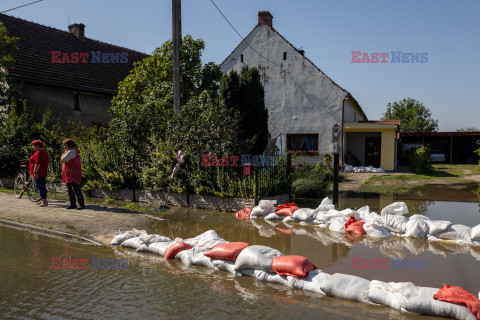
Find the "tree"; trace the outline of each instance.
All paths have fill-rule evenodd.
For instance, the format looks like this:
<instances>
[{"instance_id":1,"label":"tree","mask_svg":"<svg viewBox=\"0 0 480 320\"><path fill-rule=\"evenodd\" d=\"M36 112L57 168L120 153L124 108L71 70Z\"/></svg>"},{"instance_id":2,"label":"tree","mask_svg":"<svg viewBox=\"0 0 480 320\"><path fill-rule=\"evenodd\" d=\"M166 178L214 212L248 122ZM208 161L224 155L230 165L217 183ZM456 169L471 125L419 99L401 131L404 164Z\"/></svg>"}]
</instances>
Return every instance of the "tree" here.
<instances>
[{"instance_id":1,"label":"tree","mask_svg":"<svg viewBox=\"0 0 480 320\"><path fill-rule=\"evenodd\" d=\"M434 132L438 131L438 121L432 118L430 110L419 101L412 98L404 98L403 100L387 104L387 111L383 114L382 120L401 120L401 128L403 132Z\"/></svg>"},{"instance_id":2,"label":"tree","mask_svg":"<svg viewBox=\"0 0 480 320\"><path fill-rule=\"evenodd\" d=\"M468 127L464 128L461 128L456 130L456 132L475 132L480 131L478 128L474 127Z\"/></svg>"},{"instance_id":3,"label":"tree","mask_svg":"<svg viewBox=\"0 0 480 320\"><path fill-rule=\"evenodd\" d=\"M2 111L2 107L10 104L15 92L12 87L14 84L8 74L7 70L14 68L15 63L14 54L17 49L17 42L18 38L14 37L10 37L7 30L4 26L0 20L0 111Z\"/></svg>"},{"instance_id":4,"label":"tree","mask_svg":"<svg viewBox=\"0 0 480 320\"><path fill-rule=\"evenodd\" d=\"M220 99L229 108L240 111L240 127L238 135L239 140L245 143L243 149L244 153L260 154L264 151L267 144L269 136L268 129L268 112L265 107L264 96L264 90L260 80L260 74L256 68L248 68L246 65L242 70L240 75L233 70L229 73L223 76L220 82Z\"/></svg>"}]
</instances>

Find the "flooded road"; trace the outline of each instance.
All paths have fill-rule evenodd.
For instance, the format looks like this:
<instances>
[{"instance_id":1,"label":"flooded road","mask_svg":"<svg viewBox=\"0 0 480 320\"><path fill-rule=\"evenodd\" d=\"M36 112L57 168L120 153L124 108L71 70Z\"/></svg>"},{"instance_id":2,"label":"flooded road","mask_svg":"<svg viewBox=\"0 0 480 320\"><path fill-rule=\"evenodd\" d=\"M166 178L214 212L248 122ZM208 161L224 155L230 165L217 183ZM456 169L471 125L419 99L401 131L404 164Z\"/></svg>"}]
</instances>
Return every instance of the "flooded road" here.
<instances>
[{"instance_id":1,"label":"flooded road","mask_svg":"<svg viewBox=\"0 0 480 320\"><path fill-rule=\"evenodd\" d=\"M249 277L236 277L226 272L213 270L198 266L187 267L177 260L166 263L161 257L132 250L76 244L16 230L0 227L0 318L31 319L121 319L142 318L183 319L187 318L238 319L248 318L279 319L301 318L315 319L438 319L403 313L386 307L355 303L258 281ZM339 238L323 229L298 225L286 225L282 222L271 223L259 218L253 221L239 221L230 213L175 208L168 217L168 222L156 220L147 228L147 232L185 238L192 237L210 229L215 229L220 236L229 241L241 241L273 247L286 254L304 255L321 269L329 273L338 272L357 275L370 280L395 281L410 281L420 286L440 287L444 283L461 286L475 294L480 290L480 248L461 245L439 245L420 239L405 239L397 237L375 242L358 239ZM412 214L419 213L434 219L445 219L470 226L480 224L479 202L474 192L462 194L461 201L420 200L418 194L391 196L345 194L341 200L342 207L358 208L367 204L375 212L394 201L406 201ZM91 264L87 269L65 270L52 269L52 257L127 259L129 265L125 270L107 269L93 269ZM420 259L427 262L427 268L394 268L390 260L387 269L353 268L352 259L391 259L395 257L410 259ZM300 201L301 206L316 207L320 201Z\"/></svg>"}]
</instances>

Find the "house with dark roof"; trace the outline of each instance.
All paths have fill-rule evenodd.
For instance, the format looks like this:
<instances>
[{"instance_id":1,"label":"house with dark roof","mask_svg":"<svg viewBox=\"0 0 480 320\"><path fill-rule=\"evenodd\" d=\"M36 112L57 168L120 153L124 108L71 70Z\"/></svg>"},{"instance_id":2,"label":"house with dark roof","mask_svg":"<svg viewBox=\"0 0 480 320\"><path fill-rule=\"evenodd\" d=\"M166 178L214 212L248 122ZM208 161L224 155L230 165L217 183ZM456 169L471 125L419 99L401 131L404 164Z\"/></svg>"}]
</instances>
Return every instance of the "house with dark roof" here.
<instances>
[{"instance_id":1,"label":"house with dark roof","mask_svg":"<svg viewBox=\"0 0 480 320\"><path fill-rule=\"evenodd\" d=\"M337 124L341 129L339 149L342 163L345 155L349 153L355 154L360 161L361 165L379 167L389 171L395 170L396 164L395 154L399 128L399 123L387 123L369 121L364 111L356 99L350 93L335 82L306 57L305 51L296 48L273 27L273 17L269 11L259 11L258 16L258 24L253 29L227 57L219 66L223 72L235 71L240 72L244 66L258 67L265 93L265 104L269 113L269 131L281 150L299 151L301 161L308 162L323 161L323 154L331 154L332 127Z\"/></svg>"},{"instance_id":2,"label":"house with dark roof","mask_svg":"<svg viewBox=\"0 0 480 320\"><path fill-rule=\"evenodd\" d=\"M18 37L18 49L15 55L15 68L6 71L21 85L21 93L29 106L38 108L49 107L57 117L64 121L75 121L90 125L94 123L106 123L110 120L109 110L113 96L117 94L118 83L125 78L133 67L134 62L139 61L150 55L85 37L85 24L73 24L68 26L69 31L65 31L6 15L0 13L0 20L7 29L10 36Z\"/></svg>"}]
</instances>

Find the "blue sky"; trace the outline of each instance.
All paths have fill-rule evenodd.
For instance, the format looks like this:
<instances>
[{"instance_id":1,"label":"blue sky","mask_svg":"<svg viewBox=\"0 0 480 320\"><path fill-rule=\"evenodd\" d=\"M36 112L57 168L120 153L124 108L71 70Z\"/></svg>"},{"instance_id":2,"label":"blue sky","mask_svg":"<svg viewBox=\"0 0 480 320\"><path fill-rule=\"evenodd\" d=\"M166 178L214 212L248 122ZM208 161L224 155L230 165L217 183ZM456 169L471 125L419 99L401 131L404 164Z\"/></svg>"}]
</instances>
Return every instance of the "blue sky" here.
<instances>
[{"instance_id":1,"label":"blue sky","mask_svg":"<svg viewBox=\"0 0 480 320\"><path fill-rule=\"evenodd\" d=\"M304 49L307 57L336 82L351 93L359 102L370 119L379 119L386 108L386 104L407 97L418 99L431 109L434 118L439 120L440 130L447 131L469 126L480 128L480 103L476 94L480 88L480 0L446 1L442 0L400 1L370 0L366 1L334 0L325 1L319 0L290 1L286 0L214 0L241 34L246 36L257 23L257 11L268 10L274 15L273 26L296 47ZM113 1L84 0L80 1L62 0L45 0L39 3L7 13L11 15L64 30L69 23L85 23L87 37L148 53L171 37L171 0ZM241 40L223 19L209 0L182 0L183 33L205 40L206 46L203 57L204 62L213 61L219 64L232 51ZM428 62L423 64L388 64L351 63L351 51L371 52L389 52L398 50L404 52L428 52ZM16 0L1 0L0 11L29 2Z\"/></svg>"}]
</instances>

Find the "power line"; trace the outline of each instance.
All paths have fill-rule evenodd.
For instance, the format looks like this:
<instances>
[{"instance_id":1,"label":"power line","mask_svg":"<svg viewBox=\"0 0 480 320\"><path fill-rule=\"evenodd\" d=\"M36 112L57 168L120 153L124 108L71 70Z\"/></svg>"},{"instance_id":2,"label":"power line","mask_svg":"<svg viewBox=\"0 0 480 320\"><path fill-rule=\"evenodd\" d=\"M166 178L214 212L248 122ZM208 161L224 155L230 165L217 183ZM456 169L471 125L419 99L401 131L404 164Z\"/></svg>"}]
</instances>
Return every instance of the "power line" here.
<instances>
[{"instance_id":1,"label":"power line","mask_svg":"<svg viewBox=\"0 0 480 320\"><path fill-rule=\"evenodd\" d=\"M0 14L2 14L6 12L14 10L20 8L33 4L39 2L44 1L42 0L39 0L29 3L13 8L0 12Z\"/></svg>"},{"instance_id":2,"label":"power line","mask_svg":"<svg viewBox=\"0 0 480 320\"><path fill-rule=\"evenodd\" d=\"M245 43L256 53L261 57L272 64L278 67L283 68L282 64L279 64L269 59L255 49L240 33L233 25L223 13L213 0L210 0L217 10L222 16L225 20L230 26ZM315 104L310 98L310 94L307 93L303 88L300 82L294 77L291 74L288 70L284 70L287 75L295 82L297 83L298 87L303 93L308 100L315 105ZM332 116L328 114L334 111L332 110L326 112L320 113L317 115L325 114L329 117L331 117L334 121L338 121L333 117Z\"/></svg>"}]
</instances>

